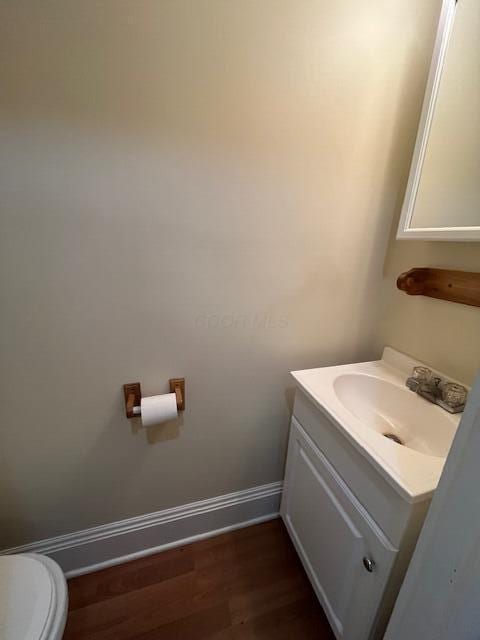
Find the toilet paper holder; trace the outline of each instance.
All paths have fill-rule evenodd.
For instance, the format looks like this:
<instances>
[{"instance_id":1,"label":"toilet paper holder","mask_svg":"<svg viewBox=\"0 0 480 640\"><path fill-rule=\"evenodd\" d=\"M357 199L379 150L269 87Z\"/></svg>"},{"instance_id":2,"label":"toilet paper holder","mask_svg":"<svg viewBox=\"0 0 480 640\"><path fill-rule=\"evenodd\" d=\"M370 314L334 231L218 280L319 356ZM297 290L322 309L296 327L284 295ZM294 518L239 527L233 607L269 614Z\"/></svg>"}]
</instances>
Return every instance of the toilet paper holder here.
<instances>
[{"instance_id":1,"label":"toilet paper holder","mask_svg":"<svg viewBox=\"0 0 480 640\"><path fill-rule=\"evenodd\" d=\"M142 396L141 391L141 387L139 382L124 384L123 386L126 414L128 419L141 416L141 410L140 406ZM185 410L185 378L173 378L169 380L170 393L176 393L177 410L181 411Z\"/></svg>"}]
</instances>

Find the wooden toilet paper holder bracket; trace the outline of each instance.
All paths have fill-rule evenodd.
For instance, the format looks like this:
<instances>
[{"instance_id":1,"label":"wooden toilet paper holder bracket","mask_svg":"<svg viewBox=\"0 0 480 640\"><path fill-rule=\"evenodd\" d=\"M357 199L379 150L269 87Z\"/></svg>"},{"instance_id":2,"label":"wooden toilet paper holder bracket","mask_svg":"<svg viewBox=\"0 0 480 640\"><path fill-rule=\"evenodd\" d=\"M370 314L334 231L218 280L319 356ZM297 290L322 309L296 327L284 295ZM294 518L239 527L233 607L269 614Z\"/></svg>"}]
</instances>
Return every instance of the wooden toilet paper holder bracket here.
<instances>
[{"instance_id":1,"label":"wooden toilet paper holder bracket","mask_svg":"<svg viewBox=\"0 0 480 640\"><path fill-rule=\"evenodd\" d=\"M139 382L124 384L123 387L126 413L126 417L130 419L141 415L140 405L142 396L141 391L141 387ZM185 410L185 378L171 378L169 382L170 393L176 393L177 410L181 411Z\"/></svg>"}]
</instances>

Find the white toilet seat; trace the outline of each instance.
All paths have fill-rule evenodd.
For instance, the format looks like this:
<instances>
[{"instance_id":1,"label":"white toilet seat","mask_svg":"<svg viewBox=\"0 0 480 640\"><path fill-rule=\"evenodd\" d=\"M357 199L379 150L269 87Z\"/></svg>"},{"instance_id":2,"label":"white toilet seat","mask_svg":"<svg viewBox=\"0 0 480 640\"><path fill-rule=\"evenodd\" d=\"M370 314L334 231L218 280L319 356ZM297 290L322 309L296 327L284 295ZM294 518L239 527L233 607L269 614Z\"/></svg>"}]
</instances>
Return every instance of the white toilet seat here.
<instances>
[{"instance_id":1,"label":"white toilet seat","mask_svg":"<svg viewBox=\"0 0 480 640\"><path fill-rule=\"evenodd\" d=\"M65 578L59 566L48 557L35 554L21 554L23 555L0 556L0 637L4 640L61 640L67 615L68 593Z\"/></svg>"}]
</instances>

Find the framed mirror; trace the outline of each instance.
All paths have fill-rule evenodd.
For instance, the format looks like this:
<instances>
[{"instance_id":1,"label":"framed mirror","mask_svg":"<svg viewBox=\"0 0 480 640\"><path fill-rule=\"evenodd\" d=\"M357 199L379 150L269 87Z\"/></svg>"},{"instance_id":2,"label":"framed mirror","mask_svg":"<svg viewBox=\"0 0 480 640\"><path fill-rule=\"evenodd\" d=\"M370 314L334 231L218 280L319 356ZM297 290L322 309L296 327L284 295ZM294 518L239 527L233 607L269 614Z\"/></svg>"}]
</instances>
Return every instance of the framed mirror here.
<instances>
[{"instance_id":1,"label":"framed mirror","mask_svg":"<svg viewBox=\"0 0 480 640\"><path fill-rule=\"evenodd\" d=\"M403 239L466 241L480 240L480 0L443 0L438 30L432 62L397 237Z\"/></svg>"}]
</instances>

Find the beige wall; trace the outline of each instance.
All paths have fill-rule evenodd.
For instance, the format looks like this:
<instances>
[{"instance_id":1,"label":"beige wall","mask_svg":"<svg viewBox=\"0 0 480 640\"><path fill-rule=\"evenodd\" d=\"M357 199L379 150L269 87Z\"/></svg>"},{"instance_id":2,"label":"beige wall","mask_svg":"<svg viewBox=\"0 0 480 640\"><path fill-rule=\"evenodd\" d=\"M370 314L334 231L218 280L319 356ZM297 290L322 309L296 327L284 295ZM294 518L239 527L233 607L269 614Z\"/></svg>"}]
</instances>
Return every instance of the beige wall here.
<instances>
[{"instance_id":1,"label":"beige wall","mask_svg":"<svg viewBox=\"0 0 480 640\"><path fill-rule=\"evenodd\" d=\"M434 111L434 115L430 131L411 223L411 227L480 226L480 183L479 179L480 155L480 4L477 0L463 0L457 5L454 23Z\"/></svg>"},{"instance_id":2,"label":"beige wall","mask_svg":"<svg viewBox=\"0 0 480 640\"><path fill-rule=\"evenodd\" d=\"M388 344L425 362L443 372L468 384L472 384L475 373L480 370L480 308L457 304L420 296L409 296L395 288L395 282L399 274L415 266L428 266L480 272L480 243L423 242L413 241L396 241L392 239L385 263L383 293L384 310L377 342L379 351L384 344Z\"/></svg>"},{"instance_id":3,"label":"beige wall","mask_svg":"<svg viewBox=\"0 0 480 640\"><path fill-rule=\"evenodd\" d=\"M1 545L13 545L280 479L282 475L289 410L289 370L373 357L379 350L377 329L385 245L410 157L439 0L335 0L178 0L10 2L0 2L1 170L2 412L0 481ZM187 376L187 408L181 424L146 431L134 429L123 415L121 384L140 379L145 394L165 391L168 377ZM398 345L410 349L410 341L398 339Z\"/></svg>"},{"instance_id":4,"label":"beige wall","mask_svg":"<svg viewBox=\"0 0 480 640\"><path fill-rule=\"evenodd\" d=\"M383 270L385 278L381 289L383 309L376 339L378 354L385 344L389 344L468 384L472 383L475 375L480 369L480 309L419 296L411 297L396 289L396 280L399 274L415 266L424 266L480 272L480 243L399 241L395 238L407 175L405 174L398 198ZM464 122L448 123L444 111L451 106L441 102L440 122L436 124L444 129L451 139L442 141L434 140L433 152L438 162L427 167L427 179L430 183L429 200L420 197L421 216L424 224L446 224L446 217L440 222L438 216L445 215L448 208L440 213L440 199L445 205L451 194L441 192L441 185L432 182L440 180L455 193L461 191L459 184L470 176L472 170L467 164L475 165L472 155L467 153L463 165L454 138L461 140L464 147L468 138L467 129L470 121L469 135L472 139L474 111L463 118ZM456 110L466 113L472 105L463 104L466 93L460 85L473 81L474 71L464 55L458 56L455 48L458 43L453 37L453 61L448 58L446 67L447 97L457 101ZM474 20L474 11L479 12L473 1L461 5L460 9L470 12L468 25L461 11L459 27L463 30L469 29L462 41L462 47L468 46L473 47L470 30L478 28L478 20ZM450 155L441 162L441 144L450 146ZM471 154L478 154L478 145L471 145ZM471 188L465 197L475 201ZM450 201L449 216L454 212L454 206ZM472 85L468 87L474 105ZM445 177L448 171L451 175L451 182ZM455 81L450 72L454 68ZM408 163L403 164L408 171ZM470 56L473 65L474 56Z\"/></svg>"}]
</instances>

